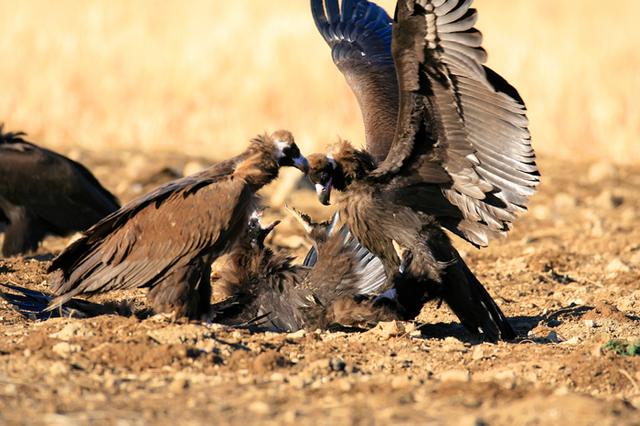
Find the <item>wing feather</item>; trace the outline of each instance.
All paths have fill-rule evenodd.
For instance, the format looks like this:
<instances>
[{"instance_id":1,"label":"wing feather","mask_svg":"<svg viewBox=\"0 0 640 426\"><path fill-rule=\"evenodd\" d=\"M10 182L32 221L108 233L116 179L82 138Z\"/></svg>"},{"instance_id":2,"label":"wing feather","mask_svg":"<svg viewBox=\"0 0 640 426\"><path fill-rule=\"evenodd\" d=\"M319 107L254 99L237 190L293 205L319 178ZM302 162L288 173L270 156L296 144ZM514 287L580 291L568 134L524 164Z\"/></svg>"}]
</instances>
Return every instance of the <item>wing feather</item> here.
<instances>
[{"instance_id":1,"label":"wing feather","mask_svg":"<svg viewBox=\"0 0 640 426\"><path fill-rule=\"evenodd\" d=\"M367 149L377 161L381 161L387 156L396 126L398 103L398 88L393 58L391 53L392 21L384 9L366 0L342 0L341 7L339 0L311 0L311 11L317 28L331 49L332 59L347 81L359 103L365 127Z\"/></svg>"},{"instance_id":2,"label":"wing feather","mask_svg":"<svg viewBox=\"0 0 640 426\"><path fill-rule=\"evenodd\" d=\"M474 28L478 16L475 9L470 8L472 0L408 0L397 3L392 49L397 71L400 94L399 112L396 131L388 156L371 175L373 181L390 183L390 189L404 181L415 185L420 177L427 178L421 183L439 185L442 196L458 210L457 214L448 213L440 218L443 224L474 244L486 245L490 239L503 234L509 229L516 214L524 210L539 181L539 174L529 132L525 105L516 90L497 74L483 65L487 55L482 46L482 34ZM419 190L412 199L403 195L404 203L417 205L429 214L429 202L416 202ZM427 180L432 176L440 176L438 169L444 170L449 179ZM424 196L433 198L435 192L424 190Z\"/></svg>"},{"instance_id":3,"label":"wing feather","mask_svg":"<svg viewBox=\"0 0 640 426\"><path fill-rule=\"evenodd\" d=\"M210 252L221 252L242 226L246 226L249 207L253 201L254 194L243 181L227 175L206 179L206 184L202 184L201 179L192 177L173 182L141 200L132 203L89 230L86 236L75 242L53 262L50 271L55 271L50 280L50 286L54 292L60 295L54 302L54 307L79 294L88 294L110 290L153 286L159 278L177 265L186 265L194 259Z\"/></svg>"}]
</instances>

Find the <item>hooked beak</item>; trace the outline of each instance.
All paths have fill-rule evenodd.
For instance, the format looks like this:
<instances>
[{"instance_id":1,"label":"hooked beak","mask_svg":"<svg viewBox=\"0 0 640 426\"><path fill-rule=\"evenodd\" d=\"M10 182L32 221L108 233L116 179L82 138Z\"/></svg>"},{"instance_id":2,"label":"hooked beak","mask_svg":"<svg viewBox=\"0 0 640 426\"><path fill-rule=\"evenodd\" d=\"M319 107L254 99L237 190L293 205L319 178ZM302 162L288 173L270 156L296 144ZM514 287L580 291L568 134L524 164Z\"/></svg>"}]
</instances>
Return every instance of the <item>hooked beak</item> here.
<instances>
[{"instance_id":1,"label":"hooked beak","mask_svg":"<svg viewBox=\"0 0 640 426\"><path fill-rule=\"evenodd\" d=\"M301 155L293 159L293 163L294 167L298 169L304 173L307 174L309 170L309 165L308 160L303 156Z\"/></svg>"},{"instance_id":2,"label":"hooked beak","mask_svg":"<svg viewBox=\"0 0 640 426\"><path fill-rule=\"evenodd\" d=\"M319 184L315 185L316 192L319 200L323 205L330 205L330 198L332 186L332 179L329 179L325 185Z\"/></svg>"}]
</instances>

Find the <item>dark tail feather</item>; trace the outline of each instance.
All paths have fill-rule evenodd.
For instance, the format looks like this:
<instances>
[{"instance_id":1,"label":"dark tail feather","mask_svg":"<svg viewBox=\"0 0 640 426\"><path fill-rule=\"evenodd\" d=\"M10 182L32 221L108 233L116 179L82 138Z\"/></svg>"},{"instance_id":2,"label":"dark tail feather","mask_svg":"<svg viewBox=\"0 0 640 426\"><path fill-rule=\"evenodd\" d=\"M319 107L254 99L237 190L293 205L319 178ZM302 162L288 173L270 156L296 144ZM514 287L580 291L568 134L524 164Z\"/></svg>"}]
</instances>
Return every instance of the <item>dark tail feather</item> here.
<instances>
[{"instance_id":1,"label":"dark tail feather","mask_svg":"<svg viewBox=\"0 0 640 426\"><path fill-rule=\"evenodd\" d=\"M443 283L441 297L458 317L467 330L475 334L482 333L486 339L491 341L504 340L512 340L517 336L503 313L491 296L458 255L458 261L446 270Z\"/></svg>"},{"instance_id":2,"label":"dark tail feather","mask_svg":"<svg viewBox=\"0 0 640 426\"><path fill-rule=\"evenodd\" d=\"M41 292L9 284L0 284L5 289L11 290L13 292L0 291L0 296L13 306L18 312L27 318L31 319L44 320L56 317L63 317L86 318L104 314L115 313L115 309L82 300L73 299L53 310L47 310L50 303L54 298L54 296Z\"/></svg>"}]
</instances>

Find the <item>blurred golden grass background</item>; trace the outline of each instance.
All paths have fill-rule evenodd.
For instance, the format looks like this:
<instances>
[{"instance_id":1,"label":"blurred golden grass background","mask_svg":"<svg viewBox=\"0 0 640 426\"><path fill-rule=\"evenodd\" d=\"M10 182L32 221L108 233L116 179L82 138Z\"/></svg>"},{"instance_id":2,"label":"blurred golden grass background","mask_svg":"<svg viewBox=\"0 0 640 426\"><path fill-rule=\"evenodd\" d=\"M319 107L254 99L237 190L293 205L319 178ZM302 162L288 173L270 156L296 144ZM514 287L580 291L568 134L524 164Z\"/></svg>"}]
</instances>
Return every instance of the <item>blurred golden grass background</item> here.
<instances>
[{"instance_id":1,"label":"blurred golden grass background","mask_svg":"<svg viewBox=\"0 0 640 426\"><path fill-rule=\"evenodd\" d=\"M329 51L313 25L307 0L236 0L229 2L205 0L57 0L0 0L0 82L0 121L5 121L9 130L27 130L32 140L63 151L78 148L98 151L124 148L151 151L175 151L218 158L240 151L248 138L262 131L283 127L292 130L306 151L319 150L339 135L362 143L363 131L356 102L330 58ZM518 88L528 105L535 148L540 152L574 160L600 158L621 162L640 162L640 111L637 98L640 94L640 3L636 0L582 0L578 2L551 0L476 0L480 15L478 27L484 34L490 65ZM379 1L391 12L394 0Z\"/></svg>"}]
</instances>

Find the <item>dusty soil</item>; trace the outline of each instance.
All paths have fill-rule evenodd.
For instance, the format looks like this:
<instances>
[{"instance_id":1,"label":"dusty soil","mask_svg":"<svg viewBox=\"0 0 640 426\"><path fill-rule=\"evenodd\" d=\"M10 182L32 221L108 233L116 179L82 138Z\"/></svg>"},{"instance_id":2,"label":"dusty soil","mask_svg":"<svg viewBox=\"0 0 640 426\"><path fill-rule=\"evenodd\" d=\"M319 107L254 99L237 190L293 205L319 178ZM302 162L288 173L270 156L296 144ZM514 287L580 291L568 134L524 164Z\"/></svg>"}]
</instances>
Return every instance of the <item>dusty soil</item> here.
<instances>
[{"instance_id":1,"label":"dusty soil","mask_svg":"<svg viewBox=\"0 0 640 426\"><path fill-rule=\"evenodd\" d=\"M640 424L640 356L624 357L600 348L612 338L640 339L640 167L619 168L609 164L567 164L542 158L543 182L528 214L518 222L509 238L480 251L458 242L468 262L508 315L522 338L515 342L494 344L475 342L444 307L427 306L416 323L386 323L364 333L318 332L285 334L257 333L214 325L175 323L160 315L147 318L107 316L83 320L66 318L35 322L23 318L0 301L0 423L95 424L179 423L240 424L250 423L281 424L454 424L458 425L571 424L625 425ZM175 175L207 163L201 160L158 155L154 158L137 154L97 158L85 153L73 153L88 164L124 201ZM36 256L0 260L0 282L9 282L46 291L46 267L52 256L70 240L49 238ZM292 220L284 220L271 243L302 253L306 244ZM290 196L290 203L317 215L327 215L309 193L299 189ZM99 300L117 301L130 300L142 310L145 293L133 292L102 296ZM267 190L267 200L281 198L277 187ZM272 209L270 215L283 216L281 209Z\"/></svg>"}]
</instances>

